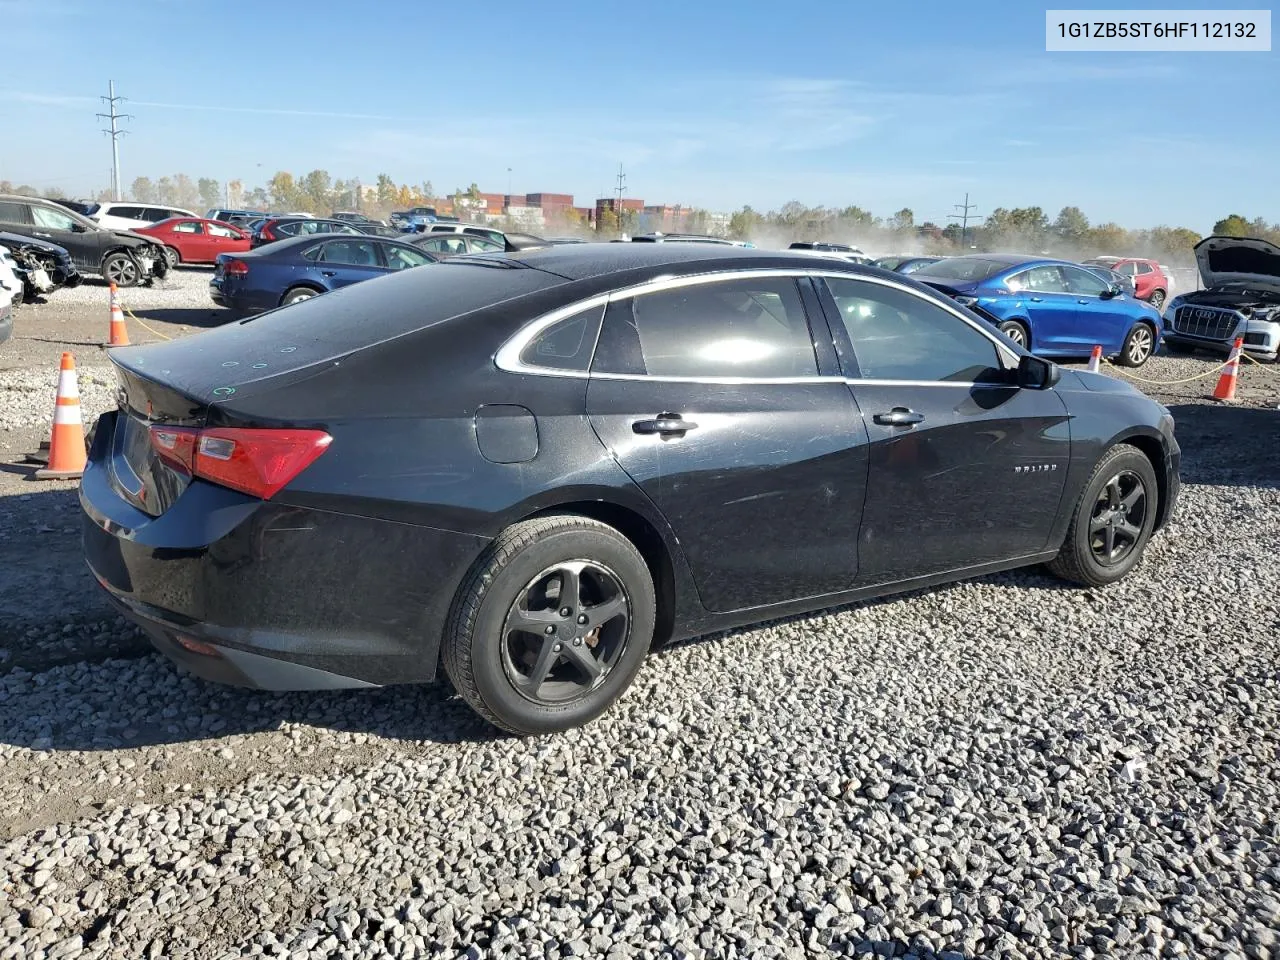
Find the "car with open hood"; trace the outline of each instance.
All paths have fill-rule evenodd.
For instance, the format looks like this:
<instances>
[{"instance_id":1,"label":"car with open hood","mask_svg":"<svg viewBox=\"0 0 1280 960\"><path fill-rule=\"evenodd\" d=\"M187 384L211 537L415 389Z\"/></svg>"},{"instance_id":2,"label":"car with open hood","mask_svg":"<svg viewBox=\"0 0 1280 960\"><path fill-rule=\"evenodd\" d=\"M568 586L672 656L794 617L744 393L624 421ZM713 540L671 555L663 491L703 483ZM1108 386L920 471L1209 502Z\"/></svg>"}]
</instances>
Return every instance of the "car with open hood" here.
<instances>
[{"instance_id":1,"label":"car with open hood","mask_svg":"<svg viewBox=\"0 0 1280 960\"><path fill-rule=\"evenodd\" d=\"M1171 352L1182 352L1203 349L1221 353L1229 352L1237 336L1243 340L1243 350L1250 355L1273 361L1280 359L1280 247L1266 239L1212 236L1200 241L1194 249L1204 289L1181 294L1170 300L1164 314L1164 342Z\"/></svg>"},{"instance_id":2,"label":"car with open hood","mask_svg":"<svg viewBox=\"0 0 1280 960\"><path fill-rule=\"evenodd\" d=\"M130 287L165 276L169 266L161 244L153 238L128 231L108 229L65 207L44 199L17 195L0 195L0 231L46 241L66 249L79 272L101 276L121 287Z\"/></svg>"}]
</instances>

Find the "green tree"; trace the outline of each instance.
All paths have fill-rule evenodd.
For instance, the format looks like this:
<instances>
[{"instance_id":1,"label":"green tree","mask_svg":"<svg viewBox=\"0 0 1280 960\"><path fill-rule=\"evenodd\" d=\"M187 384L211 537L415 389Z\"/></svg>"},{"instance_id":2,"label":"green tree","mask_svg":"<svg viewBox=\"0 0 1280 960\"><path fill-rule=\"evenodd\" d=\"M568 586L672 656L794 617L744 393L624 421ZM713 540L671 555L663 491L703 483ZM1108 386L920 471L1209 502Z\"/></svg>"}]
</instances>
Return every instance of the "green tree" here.
<instances>
[{"instance_id":1,"label":"green tree","mask_svg":"<svg viewBox=\"0 0 1280 960\"><path fill-rule=\"evenodd\" d=\"M1212 234L1217 235L1243 237L1248 236L1250 231L1250 224L1243 216L1233 213L1213 224Z\"/></svg>"},{"instance_id":2,"label":"green tree","mask_svg":"<svg viewBox=\"0 0 1280 960\"><path fill-rule=\"evenodd\" d=\"M173 183L170 177L162 175L156 183L155 198L154 202L166 204L176 205L175 192Z\"/></svg>"},{"instance_id":3,"label":"green tree","mask_svg":"<svg viewBox=\"0 0 1280 960\"><path fill-rule=\"evenodd\" d=\"M1090 224L1086 215L1077 206L1066 206L1061 209L1053 224L1053 233L1063 240L1073 244L1082 242L1087 236Z\"/></svg>"},{"instance_id":4,"label":"green tree","mask_svg":"<svg viewBox=\"0 0 1280 960\"><path fill-rule=\"evenodd\" d=\"M292 174L286 171L278 171L268 182L267 188L271 198L271 205L278 211L296 210L300 203L300 192Z\"/></svg>"},{"instance_id":5,"label":"green tree","mask_svg":"<svg viewBox=\"0 0 1280 960\"><path fill-rule=\"evenodd\" d=\"M855 228L873 228L879 225L879 220L870 212L856 205L851 205L839 211L837 215L838 219Z\"/></svg>"},{"instance_id":6,"label":"green tree","mask_svg":"<svg viewBox=\"0 0 1280 960\"><path fill-rule=\"evenodd\" d=\"M892 215L887 224L888 229L897 232L904 232L911 231L914 227L914 212L909 208L903 208Z\"/></svg>"},{"instance_id":7,"label":"green tree","mask_svg":"<svg viewBox=\"0 0 1280 960\"><path fill-rule=\"evenodd\" d=\"M259 210L268 210L271 206L271 197L265 188L261 186L256 186L244 195L242 202L249 208Z\"/></svg>"},{"instance_id":8,"label":"green tree","mask_svg":"<svg viewBox=\"0 0 1280 960\"><path fill-rule=\"evenodd\" d=\"M67 199L65 192L60 187L50 187L44 191L43 196L48 199Z\"/></svg>"},{"instance_id":9,"label":"green tree","mask_svg":"<svg viewBox=\"0 0 1280 960\"><path fill-rule=\"evenodd\" d=\"M391 206L395 201L395 197L397 189L396 185L390 176L384 173L379 173L376 179L377 202L383 206Z\"/></svg>"},{"instance_id":10,"label":"green tree","mask_svg":"<svg viewBox=\"0 0 1280 960\"><path fill-rule=\"evenodd\" d=\"M1109 222L1092 228L1088 235L1088 241L1097 253L1120 255L1125 253L1131 247L1131 237L1129 231L1114 222Z\"/></svg>"},{"instance_id":11,"label":"green tree","mask_svg":"<svg viewBox=\"0 0 1280 960\"><path fill-rule=\"evenodd\" d=\"M764 221L763 216L748 205L730 215L728 231L731 238L745 240L750 239L762 225Z\"/></svg>"},{"instance_id":12,"label":"green tree","mask_svg":"<svg viewBox=\"0 0 1280 960\"><path fill-rule=\"evenodd\" d=\"M198 188L188 175L179 173L173 177L173 186L174 194L173 205L186 209L194 210L200 203L200 196Z\"/></svg>"},{"instance_id":13,"label":"green tree","mask_svg":"<svg viewBox=\"0 0 1280 960\"><path fill-rule=\"evenodd\" d=\"M147 176L136 177L131 186L130 195L134 201L144 203L153 203L158 201L156 189L151 180Z\"/></svg>"},{"instance_id":14,"label":"green tree","mask_svg":"<svg viewBox=\"0 0 1280 960\"><path fill-rule=\"evenodd\" d=\"M215 179L201 177L197 182L197 186L201 207L206 210L218 207L222 201L220 183Z\"/></svg>"},{"instance_id":15,"label":"green tree","mask_svg":"<svg viewBox=\"0 0 1280 960\"><path fill-rule=\"evenodd\" d=\"M302 196L302 201L310 211L316 213L327 212L331 202L332 179L327 170L316 169L310 172L303 177L299 185Z\"/></svg>"}]
</instances>

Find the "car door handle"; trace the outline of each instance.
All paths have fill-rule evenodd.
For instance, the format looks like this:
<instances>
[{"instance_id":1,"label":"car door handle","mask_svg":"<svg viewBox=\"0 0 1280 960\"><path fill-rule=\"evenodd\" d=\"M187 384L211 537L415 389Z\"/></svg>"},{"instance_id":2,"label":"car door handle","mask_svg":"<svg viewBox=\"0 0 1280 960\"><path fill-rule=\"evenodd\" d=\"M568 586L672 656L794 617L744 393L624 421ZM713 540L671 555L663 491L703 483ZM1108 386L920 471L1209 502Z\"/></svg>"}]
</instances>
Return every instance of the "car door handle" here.
<instances>
[{"instance_id":1,"label":"car door handle","mask_svg":"<svg viewBox=\"0 0 1280 960\"><path fill-rule=\"evenodd\" d=\"M653 419L633 421L633 431L638 434L681 435L691 430L696 429L698 425L694 422L682 419L680 415L664 413Z\"/></svg>"},{"instance_id":2,"label":"car door handle","mask_svg":"<svg viewBox=\"0 0 1280 960\"><path fill-rule=\"evenodd\" d=\"M1082 298L1077 300L1078 304L1086 305L1090 303L1090 299Z\"/></svg>"},{"instance_id":3,"label":"car door handle","mask_svg":"<svg viewBox=\"0 0 1280 960\"><path fill-rule=\"evenodd\" d=\"M903 426L908 426L920 423L925 419L924 414L902 407L896 407L890 411L875 414L873 418L875 423L882 425Z\"/></svg>"},{"instance_id":4,"label":"car door handle","mask_svg":"<svg viewBox=\"0 0 1280 960\"><path fill-rule=\"evenodd\" d=\"M1032 302L1043 302L1043 297L1033 296L1028 298Z\"/></svg>"},{"instance_id":5,"label":"car door handle","mask_svg":"<svg viewBox=\"0 0 1280 960\"><path fill-rule=\"evenodd\" d=\"M51 234L44 232L33 231L33 236L40 238L49 239L51 236Z\"/></svg>"},{"instance_id":6,"label":"car door handle","mask_svg":"<svg viewBox=\"0 0 1280 960\"><path fill-rule=\"evenodd\" d=\"M328 277L332 277L336 276L336 271L321 271L322 276Z\"/></svg>"}]
</instances>

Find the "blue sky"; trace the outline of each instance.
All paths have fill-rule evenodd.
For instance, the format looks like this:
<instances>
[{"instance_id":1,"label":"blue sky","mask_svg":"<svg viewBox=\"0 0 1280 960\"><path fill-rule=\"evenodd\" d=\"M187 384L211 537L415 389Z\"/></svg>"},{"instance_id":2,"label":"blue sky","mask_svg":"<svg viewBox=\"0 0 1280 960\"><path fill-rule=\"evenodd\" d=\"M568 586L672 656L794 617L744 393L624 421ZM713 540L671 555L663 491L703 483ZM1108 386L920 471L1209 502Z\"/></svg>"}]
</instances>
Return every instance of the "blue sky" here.
<instances>
[{"instance_id":1,"label":"blue sky","mask_svg":"<svg viewBox=\"0 0 1280 960\"><path fill-rule=\"evenodd\" d=\"M81 194L107 185L111 151L95 115L111 78L134 118L122 143L122 180L176 173L261 183L279 168L300 174L316 167L371 183L379 172L446 191L475 181L485 190L517 192L568 192L583 206L612 187L619 162L626 168L628 196L722 210L775 208L789 200L836 206L858 204L882 216L908 205L918 218L943 222L968 192L980 215L997 206L1041 205L1052 215L1064 204L1078 204L1094 222L1114 220L1126 226L1184 225L1203 232L1230 211L1280 221L1280 64L1275 53L1045 53L1043 5L1020 3L863 3L817 0L786 5L712 0L605 2L351 4L316 0L120 0L110 8L74 0L0 0L6 66L0 78L0 178Z\"/></svg>"}]
</instances>

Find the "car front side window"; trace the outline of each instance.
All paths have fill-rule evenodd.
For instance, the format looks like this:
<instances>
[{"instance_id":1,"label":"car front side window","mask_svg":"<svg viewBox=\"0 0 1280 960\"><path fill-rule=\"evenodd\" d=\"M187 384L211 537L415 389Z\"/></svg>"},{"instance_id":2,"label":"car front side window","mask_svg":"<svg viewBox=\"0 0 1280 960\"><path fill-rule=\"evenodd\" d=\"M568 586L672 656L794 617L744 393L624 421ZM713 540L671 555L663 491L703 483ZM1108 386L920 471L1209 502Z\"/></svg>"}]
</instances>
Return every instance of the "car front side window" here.
<instances>
[{"instance_id":1,"label":"car front side window","mask_svg":"<svg viewBox=\"0 0 1280 960\"><path fill-rule=\"evenodd\" d=\"M621 374L645 374L653 377L783 379L811 377L818 374L811 333L795 279L788 276L718 280L620 299L609 305L593 372Z\"/></svg>"},{"instance_id":2,"label":"car front side window","mask_svg":"<svg viewBox=\"0 0 1280 960\"><path fill-rule=\"evenodd\" d=\"M998 351L993 341L951 311L916 294L894 287L852 279L827 278L827 285L839 311L862 378L880 380L978 382L1001 378L1002 372Z\"/></svg>"},{"instance_id":3,"label":"car front side window","mask_svg":"<svg viewBox=\"0 0 1280 960\"><path fill-rule=\"evenodd\" d=\"M200 234L202 232L200 224L193 222L176 223L171 229L175 233Z\"/></svg>"},{"instance_id":4,"label":"car front side window","mask_svg":"<svg viewBox=\"0 0 1280 960\"><path fill-rule=\"evenodd\" d=\"M37 225L50 229L69 231L73 230L76 222L72 217L49 208L37 205L32 205L31 210Z\"/></svg>"},{"instance_id":5,"label":"car front side window","mask_svg":"<svg viewBox=\"0 0 1280 960\"><path fill-rule=\"evenodd\" d=\"M1084 296L1100 297L1107 291L1108 285L1100 278L1088 271L1073 267L1062 267L1061 270L1066 280L1068 291L1073 294Z\"/></svg>"}]
</instances>

